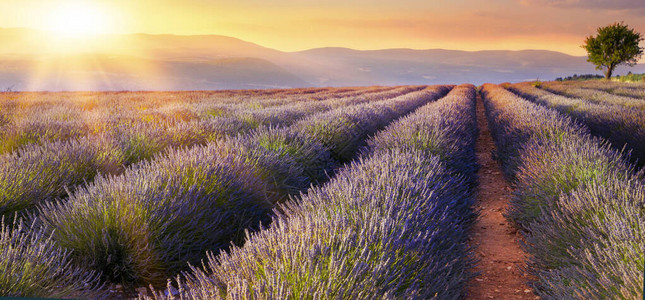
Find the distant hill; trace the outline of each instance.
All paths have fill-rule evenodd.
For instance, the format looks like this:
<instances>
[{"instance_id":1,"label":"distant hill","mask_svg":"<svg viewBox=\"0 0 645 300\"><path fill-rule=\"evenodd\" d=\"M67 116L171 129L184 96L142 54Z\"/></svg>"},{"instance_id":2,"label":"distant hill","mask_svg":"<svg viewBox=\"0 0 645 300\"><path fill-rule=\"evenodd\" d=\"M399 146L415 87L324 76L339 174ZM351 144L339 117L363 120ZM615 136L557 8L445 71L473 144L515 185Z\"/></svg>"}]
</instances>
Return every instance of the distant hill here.
<instances>
[{"instance_id":1,"label":"distant hill","mask_svg":"<svg viewBox=\"0 0 645 300\"><path fill-rule=\"evenodd\" d=\"M320 48L294 53L306 59L327 63L331 67L343 72L346 77L355 78L363 84L418 84L429 83L436 84L470 82L475 84L524 81L538 79L551 80L564 75L588 73L596 73L594 66L587 62L585 57L572 56L558 52L542 50L501 51L466 51L437 49L427 50L397 49L362 51L343 48ZM341 84L331 76L321 77L318 83L326 82L333 85ZM633 70L645 70L645 66L639 65ZM310 78L305 78L312 82L317 80Z\"/></svg>"},{"instance_id":2,"label":"distant hill","mask_svg":"<svg viewBox=\"0 0 645 300\"><path fill-rule=\"evenodd\" d=\"M283 52L230 37L211 35L188 36L139 34L102 36L87 40L53 39L47 33L26 29L0 29L0 89L11 88L15 90L182 90L209 89L287 88L311 86L343 86L421 84L512 82L539 79L548 80L573 74L597 73L584 57L576 57L557 52L538 50L510 51L478 51L393 49L362 51L343 48L322 48L296 52ZM643 65L630 69L634 72L645 72Z\"/></svg>"}]
</instances>

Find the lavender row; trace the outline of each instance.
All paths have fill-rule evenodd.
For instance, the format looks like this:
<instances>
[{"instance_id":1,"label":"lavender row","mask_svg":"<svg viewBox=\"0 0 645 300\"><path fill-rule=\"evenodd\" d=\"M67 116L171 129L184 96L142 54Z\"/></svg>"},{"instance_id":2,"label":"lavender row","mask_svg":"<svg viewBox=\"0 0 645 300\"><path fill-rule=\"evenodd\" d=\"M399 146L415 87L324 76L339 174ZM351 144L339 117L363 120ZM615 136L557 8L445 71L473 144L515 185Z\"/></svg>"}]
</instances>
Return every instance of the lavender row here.
<instances>
[{"instance_id":1,"label":"lavender row","mask_svg":"<svg viewBox=\"0 0 645 300\"><path fill-rule=\"evenodd\" d=\"M300 102L316 103L322 99L331 99L343 97L355 97L360 93L384 92L393 88L309 89L287 90L272 93L256 91L232 92L210 92L154 93L43 93L17 93L0 100L0 153L11 152L20 149L33 143L39 144L49 141L65 141L93 134L102 134L125 140L157 135L164 131L171 131L176 127L189 128L192 134L199 134L213 126L213 117L225 117L242 119L246 115L255 111L277 106L283 106ZM277 98L264 99L268 94ZM190 122L189 126L177 123Z\"/></svg>"},{"instance_id":2,"label":"lavender row","mask_svg":"<svg viewBox=\"0 0 645 300\"><path fill-rule=\"evenodd\" d=\"M645 84L641 83L625 82L614 81L600 80L585 80L581 81L563 82L561 84L568 86L572 86L579 87L585 89L601 90L612 94L640 99L645 99Z\"/></svg>"},{"instance_id":3,"label":"lavender row","mask_svg":"<svg viewBox=\"0 0 645 300\"><path fill-rule=\"evenodd\" d=\"M593 103L582 99L565 97L542 90L525 83L519 83L509 87L510 90L534 102L557 110L562 113L569 115L588 127L593 135L599 136L609 141L618 149L625 148L632 151L632 157L638 160L641 166L645 161L645 110L630 109L623 106L612 105L600 103Z\"/></svg>"},{"instance_id":4,"label":"lavender row","mask_svg":"<svg viewBox=\"0 0 645 300\"><path fill-rule=\"evenodd\" d=\"M314 88L262 90L225 91L154 92L84 92L34 93L30 92L18 93L3 93L0 97L0 107L3 112L7 111L12 114L25 115L32 114L38 111L58 107L64 107L68 109L79 109L90 112L96 109L105 110L110 113L117 113L121 111L134 111L161 108L168 105L180 104L198 108L207 108L211 105L224 105L237 107L241 109L254 108L262 108L270 106L286 104L295 101L302 101L319 100L337 96L342 97L358 95L366 90L363 86L355 88ZM394 87L371 87L366 89L375 91L385 91Z\"/></svg>"},{"instance_id":5,"label":"lavender row","mask_svg":"<svg viewBox=\"0 0 645 300\"><path fill-rule=\"evenodd\" d=\"M210 118L177 123L168 123L134 124L117 125L114 127L119 128L113 136L117 137L126 157L124 164L128 165L143 159L147 159L169 147L189 147L199 144L203 144L228 135L243 134L261 126L275 126L279 127L291 125L296 121L312 114L331 110L342 107L391 98L421 89L423 87L399 87L399 88L373 92L364 89L362 95L351 95L344 97L330 97L336 93L322 93L324 96L329 96L327 100L306 101L302 100L282 105L266 107L260 109L232 110L212 112ZM320 92L314 95L321 96Z\"/></svg>"},{"instance_id":6,"label":"lavender row","mask_svg":"<svg viewBox=\"0 0 645 300\"><path fill-rule=\"evenodd\" d=\"M329 139L324 135L340 136L340 133L355 137L373 133L394 119L408 113L416 108L445 94L449 87L432 87L391 99L333 110L299 122L288 128L261 128L247 135L225 138L206 145L187 149L174 149L154 160L140 163L119 176L99 176L93 183L78 189L67 201L43 206L38 215L39 222L53 233L53 239L59 246L73 251L73 257L77 263L99 272L105 282L127 284L162 284L168 276L186 268L186 262L197 263L206 250L226 249L232 242L242 242L244 232L270 220L269 215L274 205L292 195L305 191L313 183L325 180L336 164L333 158L357 146L346 144L345 140ZM350 120L351 122L334 123L329 120ZM364 141L354 140L358 145Z\"/></svg>"},{"instance_id":7,"label":"lavender row","mask_svg":"<svg viewBox=\"0 0 645 300\"><path fill-rule=\"evenodd\" d=\"M20 93L2 103L3 111L9 124L2 128L2 143L0 149L4 152L10 152L30 143L37 143L47 141L65 140L108 130L114 125L122 122L129 123L136 121L143 123L162 121L176 121L188 118L192 119L201 116L208 117L209 111L213 110L217 111L223 108L234 110L251 107L242 105L238 108L225 102L219 97L213 99L207 96L197 102L186 99L180 103L173 94L167 94L158 98L152 98L146 94L137 93L97 95L81 93L75 94L38 94L41 98L31 98ZM253 101L249 101L244 105L253 105ZM278 105L284 103L276 103L272 105Z\"/></svg>"},{"instance_id":8,"label":"lavender row","mask_svg":"<svg viewBox=\"0 0 645 300\"><path fill-rule=\"evenodd\" d=\"M574 85L567 84L563 84L556 82L550 82L542 85L542 88L550 92L560 94L566 96L584 99L593 103L615 105L641 110L645 110L645 101L642 99L636 99L632 97L623 96L609 93L605 91L595 89L581 88Z\"/></svg>"},{"instance_id":9,"label":"lavender row","mask_svg":"<svg viewBox=\"0 0 645 300\"><path fill-rule=\"evenodd\" d=\"M178 290L170 284L165 292L153 292L154 298L209 299L229 298L288 299L314 298L325 299L405 298L457 298L463 294L463 287L470 277L468 272L473 263L465 243L468 224L473 219L472 196L468 183L473 181L475 126L475 94L473 85L456 87L447 97L423 107L413 114L398 121L370 139L361 159L350 164L326 185L313 189L299 201L291 201L281 206L270 228L248 236L245 245L216 256L211 253L204 270L195 267L177 278Z\"/></svg>"},{"instance_id":10,"label":"lavender row","mask_svg":"<svg viewBox=\"0 0 645 300\"><path fill-rule=\"evenodd\" d=\"M201 109L206 112L206 117L198 117L198 113L192 110L189 103L169 104L158 109L144 113L139 113L133 108L115 113L110 113L103 111L93 111L90 115L63 107L47 110L44 116L38 117L38 114L30 114L30 119L20 133L11 137L6 136L2 141L6 149L23 148L32 143L41 144L49 140L58 141L70 140L89 135L107 136L122 148L124 164L127 165L142 159L146 159L169 146L188 146L209 141L224 135L237 133L241 131L248 131L261 125L277 125L284 120L290 122L310 112L333 109L345 105L354 104L397 96L415 89L411 88L404 87L370 94L366 89L363 96L350 96L339 99L332 97L325 101L310 101L302 100L277 106L240 110L229 104L216 103L217 107L213 107L208 103L198 102L210 107Z\"/></svg>"},{"instance_id":11,"label":"lavender row","mask_svg":"<svg viewBox=\"0 0 645 300\"><path fill-rule=\"evenodd\" d=\"M602 141L591 136L588 131L570 118L550 109L531 103L498 86L486 84L483 89L489 121L502 163L509 176L514 178L515 190L507 217L526 230L524 247L530 256L528 268L534 279L532 284L537 294L545 299L629 299L642 297L645 233L645 186L642 173L637 173L621 154Z\"/></svg>"},{"instance_id":12,"label":"lavender row","mask_svg":"<svg viewBox=\"0 0 645 300\"><path fill-rule=\"evenodd\" d=\"M84 100L81 93L78 98L60 99L51 103L40 105L25 103L15 100L14 109L2 109L4 127L0 127L0 153L15 151L31 143L41 143L49 141L62 141L98 133L108 134L117 137L142 129L146 132L171 128L182 122L190 121L195 130L208 125L213 117L225 116L234 117L240 114L246 114L271 107L308 103L316 104L322 99L331 99L357 97L359 91L365 94L387 92L388 89L375 88L343 93L343 89L332 89L320 91L313 94L296 94L274 99L257 99L249 92L241 92L231 98L240 100L240 95L252 98L238 103L231 103L229 99L218 98L212 99L208 97L193 100L180 98L182 94L170 94L161 99L137 99L134 95L126 101L117 96L121 94L98 98L101 100ZM6 102L3 106L9 106Z\"/></svg>"},{"instance_id":13,"label":"lavender row","mask_svg":"<svg viewBox=\"0 0 645 300\"><path fill-rule=\"evenodd\" d=\"M21 99L22 93L18 94L2 103L0 110L7 124L2 129L2 141L0 148L1 152L12 151L30 143L49 141L65 140L91 134L111 132L114 127L121 127L134 124L138 127L155 126L172 126L181 121L206 121L215 116L226 115L239 112L256 110L302 102L316 102L322 99L357 96L359 92L365 93L387 91L383 88L363 89L354 90L336 89L316 89L314 93L304 93L310 89L297 90L293 92L284 91L270 94L273 98L267 98L267 93L255 93L251 91L232 93L217 92L187 93L112 93L99 94L87 93L37 94L41 97ZM111 135L118 136L122 133L117 130Z\"/></svg>"},{"instance_id":14,"label":"lavender row","mask_svg":"<svg viewBox=\"0 0 645 300\"><path fill-rule=\"evenodd\" d=\"M171 127L135 124L115 127L116 136L101 134L64 141L47 142L41 145L32 144L14 153L0 155L0 214L12 216L14 212L29 208L38 203L67 195L67 189L91 180L98 174L120 174L125 167L142 160L149 159L169 148L188 148L230 135L249 132L262 125L281 127L290 125L305 117L334 109L382 99L420 89L417 87L404 88L366 95L362 97L350 97L310 103L301 103L276 107L270 107L260 111L240 113L235 116L219 117L196 125L185 122L179 123Z\"/></svg>"}]
</instances>

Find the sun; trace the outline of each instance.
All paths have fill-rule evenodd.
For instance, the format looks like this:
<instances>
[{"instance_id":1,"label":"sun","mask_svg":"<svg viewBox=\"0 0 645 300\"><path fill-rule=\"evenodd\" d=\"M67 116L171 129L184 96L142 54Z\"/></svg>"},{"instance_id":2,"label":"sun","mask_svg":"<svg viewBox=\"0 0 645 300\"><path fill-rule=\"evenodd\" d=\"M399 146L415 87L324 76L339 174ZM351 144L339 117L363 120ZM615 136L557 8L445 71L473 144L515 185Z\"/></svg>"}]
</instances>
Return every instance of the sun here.
<instances>
[{"instance_id":1,"label":"sun","mask_svg":"<svg viewBox=\"0 0 645 300\"><path fill-rule=\"evenodd\" d=\"M76 2L60 5L52 9L47 22L48 30L59 36L68 37L82 37L106 33L109 31L110 27L107 10L87 2Z\"/></svg>"}]
</instances>

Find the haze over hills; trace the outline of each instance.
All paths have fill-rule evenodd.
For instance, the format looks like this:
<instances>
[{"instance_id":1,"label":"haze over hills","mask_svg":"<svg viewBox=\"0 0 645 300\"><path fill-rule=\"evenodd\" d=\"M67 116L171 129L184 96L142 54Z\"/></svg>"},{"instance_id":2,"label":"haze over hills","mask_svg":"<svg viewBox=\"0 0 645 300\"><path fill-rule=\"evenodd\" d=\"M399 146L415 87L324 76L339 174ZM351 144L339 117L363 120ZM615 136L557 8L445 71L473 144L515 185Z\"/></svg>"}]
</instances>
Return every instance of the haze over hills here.
<instances>
[{"instance_id":1,"label":"haze over hills","mask_svg":"<svg viewBox=\"0 0 645 300\"><path fill-rule=\"evenodd\" d=\"M54 39L45 33L27 29L0 29L0 89L25 90L186 90L221 89L284 88L315 86L347 86L460 83L511 82L539 79L548 80L573 74L598 73L586 59L557 52L541 50L507 51L482 51L389 49L363 51L344 48L320 48L297 52L283 52L234 38L214 35L188 36L138 34L126 35L109 35L86 39ZM645 65L628 69L634 72L645 72Z\"/></svg>"}]
</instances>

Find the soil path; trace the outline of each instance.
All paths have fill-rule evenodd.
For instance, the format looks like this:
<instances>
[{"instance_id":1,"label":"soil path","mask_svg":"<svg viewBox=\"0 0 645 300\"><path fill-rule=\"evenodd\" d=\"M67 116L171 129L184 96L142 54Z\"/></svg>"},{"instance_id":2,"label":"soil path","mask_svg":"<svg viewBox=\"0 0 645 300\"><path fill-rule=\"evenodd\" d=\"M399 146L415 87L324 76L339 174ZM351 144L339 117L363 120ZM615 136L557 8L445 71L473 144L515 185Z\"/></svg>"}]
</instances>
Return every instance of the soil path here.
<instances>
[{"instance_id":1,"label":"soil path","mask_svg":"<svg viewBox=\"0 0 645 300\"><path fill-rule=\"evenodd\" d=\"M520 249L519 242L521 236L514 227L512 227L502 214L504 213L511 195L511 189L504 177L500 166L491 154L495 147L488 125L481 96L478 94L477 105L477 119L480 132L476 146L476 155L480 168L478 172L479 184L477 191L477 198L476 207L482 213L473 226L473 237L470 244L476 247L476 258L480 260L474 271L481 273L470 284L466 299L539 299L525 283L528 275L519 269L525 267L525 253Z\"/></svg>"}]
</instances>

